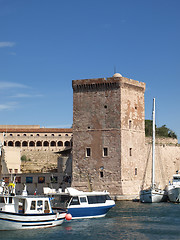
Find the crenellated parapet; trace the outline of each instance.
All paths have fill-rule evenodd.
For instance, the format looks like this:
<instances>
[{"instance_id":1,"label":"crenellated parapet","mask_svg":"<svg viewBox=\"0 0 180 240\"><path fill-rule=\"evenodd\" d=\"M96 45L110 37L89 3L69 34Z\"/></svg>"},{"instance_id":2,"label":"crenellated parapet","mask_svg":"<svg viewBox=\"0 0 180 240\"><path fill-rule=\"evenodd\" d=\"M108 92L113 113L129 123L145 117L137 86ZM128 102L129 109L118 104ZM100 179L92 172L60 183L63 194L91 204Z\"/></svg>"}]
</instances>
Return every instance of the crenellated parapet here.
<instances>
[{"instance_id":1,"label":"crenellated parapet","mask_svg":"<svg viewBox=\"0 0 180 240\"><path fill-rule=\"evenodd\" d=\"M103 91L109 89L109 90L117 88L119 88L119 82L118 80L108 81L104 78L98 78L96 79L88 79L78 80L74 80L72 84L73 90L75 92L94 91L98 91L102 90Z\"/></svg>"},{"instance_id":2,"label":"crenellated parapet","mask_svg":"<svg viewBox=\"0 0 180 240\"><path fill-rule=\"evenodd\" d=\"M72 83L72 87L74 92L79 92L94 91L98 91L102 90L102 91L106 90L110 89L109 90L118 88L123 87L123 84L126 87L131 87L138 88L142 91L144 92L145 90L145 83L141 82L131 79L123 77L112 77L108 78L99 78L91 79L73 80Z\"/></svg>"}]
</instances>

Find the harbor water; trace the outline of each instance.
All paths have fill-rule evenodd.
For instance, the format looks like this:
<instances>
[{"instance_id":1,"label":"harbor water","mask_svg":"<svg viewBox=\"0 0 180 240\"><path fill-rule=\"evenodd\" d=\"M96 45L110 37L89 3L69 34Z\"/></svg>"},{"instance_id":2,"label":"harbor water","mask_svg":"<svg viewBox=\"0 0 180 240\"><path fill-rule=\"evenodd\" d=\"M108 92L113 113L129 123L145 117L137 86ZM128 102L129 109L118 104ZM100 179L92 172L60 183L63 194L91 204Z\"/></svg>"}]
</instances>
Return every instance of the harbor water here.
<instances>
[{"instance_id":1,"label":"harbor water","mask_svg":"<svg viewBox=\"0 0 180 240\"><path fill-rule=\"evenodd\" d=\"M117 201L115 207L109 211L106 217L102 218L91 219L73 220L69 222L65 222L60 226L52 228L40 229L27 230L5 231L0 231L0 240L7 240L54 240L58 239L65 240L92 240L96 239L105 240L122 239L127 240L142 239L140 240L153 239L180 239L180 204L166 203L161 203L145 204L139 202L123 201Z\"/></svg>"}]
</instances>

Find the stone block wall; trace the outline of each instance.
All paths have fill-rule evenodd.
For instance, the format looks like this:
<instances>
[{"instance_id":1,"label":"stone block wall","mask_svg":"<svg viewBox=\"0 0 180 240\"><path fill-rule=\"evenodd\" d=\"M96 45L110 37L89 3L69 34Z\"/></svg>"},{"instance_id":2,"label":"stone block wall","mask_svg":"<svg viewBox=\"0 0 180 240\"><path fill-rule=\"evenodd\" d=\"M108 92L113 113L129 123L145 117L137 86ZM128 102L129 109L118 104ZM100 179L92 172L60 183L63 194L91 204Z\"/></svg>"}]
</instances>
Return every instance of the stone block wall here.
<instances>
[{"instance_id":1,"label":"stone block wall","mask_svg":"<svg viewBox=\"0 0 180 240\"><path fill-rule=\"evenodd\" d=\"M157 141L155 148L155 180L157 184L161 188L163 189L172 179L173 174L175 174L177 170L180 170L180 145L171 143L170 145L171 140L169 138L169 144L165 144L161 143L159 138ZM146 187L150 186L151 182L152 156L152 146L150 142L149 144L149 139L146 139L146 150L145 167L143 171L143 176L142 187ZM168 139L166 139L166 143L168 142Z\"/></svg>"},{"instance_id":2,"label":"stone block wall","mask_svg":"<svg viewBox=\"0 0 180 240\"><path fill-rule=\"evenodd\" d=\"M27 160L28 161L21 161L21 170L23 173L34 172L46 172L57 171L57 166L59 155L49 150L50 151L31 151L27 150L20 153L25 156L26 156Z\"/></svg>"},{"instance_id":3,"label":"stone block wall","mask_svg":"<svg viewBox=\"0 0 180 240\"><path fill-rule=\"evenodd\" d=\"M105 79L89 79L73 81L73 186L80 188L85 188L90 184L93 190L109 190L111 195L134 194L140 189L140 181L142 178L141 170L138 164L144 161L145 132L144 131L144 96L145 84L129 79L121 77L113 77ZM102 155L105 148L108 152L107 156ZM133 181L137 181L136 188L132 185ZM87 148L89 149L91 155L87 156ZM129 156L131 148L133 156ZM138 175L134 172L138 170Z\"/></svg>"}]
</instances>

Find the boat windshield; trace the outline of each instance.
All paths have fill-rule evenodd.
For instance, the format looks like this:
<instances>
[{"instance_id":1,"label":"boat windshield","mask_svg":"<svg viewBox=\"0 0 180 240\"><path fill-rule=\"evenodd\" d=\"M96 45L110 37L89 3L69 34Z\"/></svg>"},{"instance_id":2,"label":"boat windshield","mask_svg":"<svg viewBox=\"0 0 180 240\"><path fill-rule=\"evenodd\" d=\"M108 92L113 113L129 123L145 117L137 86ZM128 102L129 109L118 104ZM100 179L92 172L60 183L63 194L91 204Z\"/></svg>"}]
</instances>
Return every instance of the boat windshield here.
<instances>
[{"instance_id":1,"label":"boat windshield","mask_svg":"<svg viewBox=\"0 0 180 240\"><path fill-rule=\"evenodd\" d=\"M79 198L77 196L73 196L75 197L72 197L70 204L71 205L80 205Z\"/></svg>"},{"instance_id":2,"label":"boat windshield","mask_svg":"<svg viewBox=\"0 0 180 240\"><path fill-rule=\"evenodd\" d=\"M52 198L51 203L51 204L53 208L62 208L62 209L66 208L71 198L69 195L52 195L53 200Z\"/></svg>"}]
</instances>

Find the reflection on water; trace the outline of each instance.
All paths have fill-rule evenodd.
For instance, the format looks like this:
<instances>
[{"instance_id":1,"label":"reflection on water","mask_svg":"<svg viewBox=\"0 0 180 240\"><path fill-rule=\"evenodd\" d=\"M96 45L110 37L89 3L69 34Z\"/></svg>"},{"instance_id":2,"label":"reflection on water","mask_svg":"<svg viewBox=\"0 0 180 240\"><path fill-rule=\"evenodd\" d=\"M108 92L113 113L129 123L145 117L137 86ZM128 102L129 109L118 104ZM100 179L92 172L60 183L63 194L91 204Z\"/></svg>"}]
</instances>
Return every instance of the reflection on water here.
<instances>
[{"instance_id":1,"label":"reflection on water","mask_svg":"<svg viewBox=\"0 0 180 240\"><path fill-rule=\"evenodd\" d=\"M165 203L145 204L140 203L136 202L126 201L128 202L116 202L116 206L110 210L106 217L102 218L93 219L75 220L68 222L63 223L63 225L54 228L30 230L4 231L0 231L0 240L11 240L15 239L28 240L32 239L35 240L50 240L50 239L54 240L58 239L65 240L83 240L98 239L102 240L117 239L125 239L127 240L140 239L144 240L149 239L180 239L180 231L179 227L180 223L180 204Z\"/></svg>"}]
</instances>

